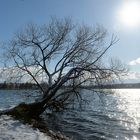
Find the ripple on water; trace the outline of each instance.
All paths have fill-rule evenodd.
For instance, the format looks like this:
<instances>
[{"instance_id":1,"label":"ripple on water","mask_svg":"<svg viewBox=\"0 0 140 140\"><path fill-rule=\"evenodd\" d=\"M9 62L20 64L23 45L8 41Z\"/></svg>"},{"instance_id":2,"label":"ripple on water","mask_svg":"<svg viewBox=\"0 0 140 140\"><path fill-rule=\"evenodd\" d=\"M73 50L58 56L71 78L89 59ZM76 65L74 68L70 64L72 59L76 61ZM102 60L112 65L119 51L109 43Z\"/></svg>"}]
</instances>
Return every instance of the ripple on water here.
<instances>
[{"instance_id":1,"label":"ripple on water","mask_svg":"<svg viewBox=\"0 0 140 140\"><path fill-rule=\"evenodd\" d=\"M114 94L100 94L92 93L89 91L85 90L81 90L81 92L84 92L82 96L90 101L89 104L83 105L84 108L80 109L78 107L73 110L68 111L70 112L59 113L49 117L45 117L48 123L48 126L52 129L56 131L60 131L76 140L96 140L100 139L113 140L140 140L140 133L139 129L140 125L140 89L122 89L120 90L115 90ZM0 91L0 108L3 108L11 106L27 100L24 97L22 92L12 91L8 91L4 90L6 91ZM14 123L14 125L19 125L16 123ZM7 100L2 100L5 99Z\"/></svg>"}]
</instances>

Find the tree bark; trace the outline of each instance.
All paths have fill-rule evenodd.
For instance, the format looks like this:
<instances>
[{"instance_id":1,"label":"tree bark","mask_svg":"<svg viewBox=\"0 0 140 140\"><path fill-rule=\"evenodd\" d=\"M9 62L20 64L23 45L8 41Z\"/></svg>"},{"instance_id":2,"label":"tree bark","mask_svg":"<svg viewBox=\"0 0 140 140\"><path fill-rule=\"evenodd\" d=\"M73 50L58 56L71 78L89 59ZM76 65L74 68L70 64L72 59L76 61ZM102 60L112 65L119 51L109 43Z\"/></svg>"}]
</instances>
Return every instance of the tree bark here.
<instances>
[{"instance_id":1,"label":"tree bark","mask_svg":"<svg viewBox=\"0 0 140 140\"><path fill-rule=\"evenodd\" d=\"M60 133L55 133L52 131L48 129L47 124L43 119L39 117L44 111L45 110L44 106L44 102L43 101L41 102L36 102L28 104L24 103L22 103L11 109L5 110L0 112L0 115L10 115L15 118L21 120L25 123L32 124L30 125L34 128L38 128L41 132L45 133L49 136L50 136L52 140L70 140L69 138L65 136Z\"/></svg>"},{"instance_id":2,"label":"tree bark","mask_svg":"<svg viewBox=\"0 0 140 140\"><path fill-rule=\"evenodd\" d=\"M25 121L26 122L30 121L30 120L39 118L40 115L45 111L44 107L44 103L43 101L41 102L37 102L26 104L28 103L22 103L11 109L5 110L0 112L0 115L10 115L18 119L21 119Z\"/></svg>"}]
</instances>

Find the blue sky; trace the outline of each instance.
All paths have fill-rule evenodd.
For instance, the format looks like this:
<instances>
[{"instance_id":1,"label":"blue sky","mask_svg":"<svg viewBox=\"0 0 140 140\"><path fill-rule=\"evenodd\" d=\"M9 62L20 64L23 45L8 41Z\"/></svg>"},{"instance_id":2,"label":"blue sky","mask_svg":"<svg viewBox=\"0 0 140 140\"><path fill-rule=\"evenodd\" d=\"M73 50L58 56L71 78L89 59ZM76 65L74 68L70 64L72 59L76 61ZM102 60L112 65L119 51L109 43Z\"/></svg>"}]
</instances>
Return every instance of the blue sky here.
<instances>
[{"instance_id":1,"label":"blue sky","mask_svg":"<svg viewBox=\"0 0 140 140\"><path fill-rule=\"evenodd\" d=\"M140 56L140 23L138 23L133 27L128 26L127 23L123 24L118 18L118 13L122 10L121 7L131 1L139 1L137 0L0 0L0 41L4 41L8 40L13 37L14 33L28 23L33 22L39 24L43 24L49 21L50 16L55 16L59 18L67 17L71 17L75 22L84 23L88 25L92 25L93 26L97 24L102 25L107 29L110 36L113 32L120 39L119 42L112 47L109 53L110 56L117 57L125 63L130 64L130 68L133 73L133 75L138 74L136 75L140 80L140 59L138 59ZM129 22L133 20L134 15L131 17L124 17L124 19L127 18ZM140 3L136 3L136 4L140 6ZM130 6L130 11L132 10ZM133 13L136 15L139 17L137 14Z\"/></svg>"}]
</instances>

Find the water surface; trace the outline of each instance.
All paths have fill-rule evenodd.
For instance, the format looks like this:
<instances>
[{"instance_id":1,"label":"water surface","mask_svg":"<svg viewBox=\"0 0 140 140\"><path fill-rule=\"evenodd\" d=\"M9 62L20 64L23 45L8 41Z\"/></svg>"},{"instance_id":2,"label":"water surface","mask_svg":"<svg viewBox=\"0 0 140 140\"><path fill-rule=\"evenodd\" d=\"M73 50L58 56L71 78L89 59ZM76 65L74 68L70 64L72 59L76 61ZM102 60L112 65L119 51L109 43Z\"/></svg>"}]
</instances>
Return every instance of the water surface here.
<instances>
[{"instance_id":1,"label":"water surface","mask_svg":"<svg viewBox=\"0 0 140 140\"><path fill-rule=\"evenodd\" d=\"M92 140L96 139L117 140L139 140L140 138L140 134L139 130L140 126L140 89L121 89L119 90L114 90L114 94L99 94L91 92L87 90L82 90L86 99L90 100L89 104L83 105L82 109L71 110L70 112L60 113L59 114L49 118L47 120L49 123L50 128L51 128L57 131L61 131L77 140Z\"/></svg>"},{"instance_id":2,"label":"water surface","mask_svg":"<svg viewBox=\"0 0 140 140\"><path fill-rule=\"evenodd\" d=\"M119 90L114 90L114 94L99 94L86 90L81 90L83 97L90 101L89 102L88 104L81 104L82 108L78 108L78 107L67 112L62 113L58 113L49 117L45 117L48 124L49 128L55 131L60 131L76 140L100 140L104 139L109 140L139 140L140 138L140 89L121 89ZM8 108L21 102L25 101L29 102L34 99L26 97L25 95L29 92L27 92L23 90L19 91L11 90L13 91L4 90L0 90L0 109ZM32 92L34 91L29 91Z\"/></svg>"}]
</instances>

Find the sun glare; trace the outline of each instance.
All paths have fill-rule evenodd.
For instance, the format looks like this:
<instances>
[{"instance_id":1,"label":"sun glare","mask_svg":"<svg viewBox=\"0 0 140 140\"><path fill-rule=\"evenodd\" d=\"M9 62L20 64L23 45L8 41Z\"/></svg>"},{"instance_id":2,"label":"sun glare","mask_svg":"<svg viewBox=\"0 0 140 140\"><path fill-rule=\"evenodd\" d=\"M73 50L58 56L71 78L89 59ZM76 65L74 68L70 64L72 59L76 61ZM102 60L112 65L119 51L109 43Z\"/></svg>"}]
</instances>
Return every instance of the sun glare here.
<instances>
[{"instance_id":1,"label":"sun glare","mask_svg":"<svg viewBox=\"0 0 140 140\"><path fill-rule=\"evenodd\" d=\"M140 25L140 1L133 0L129 1L129 0L125 2L124 3L120 8L118 14L119 21L121 22L124 26L133 27Z\"/></svg>"}]
</instances>

